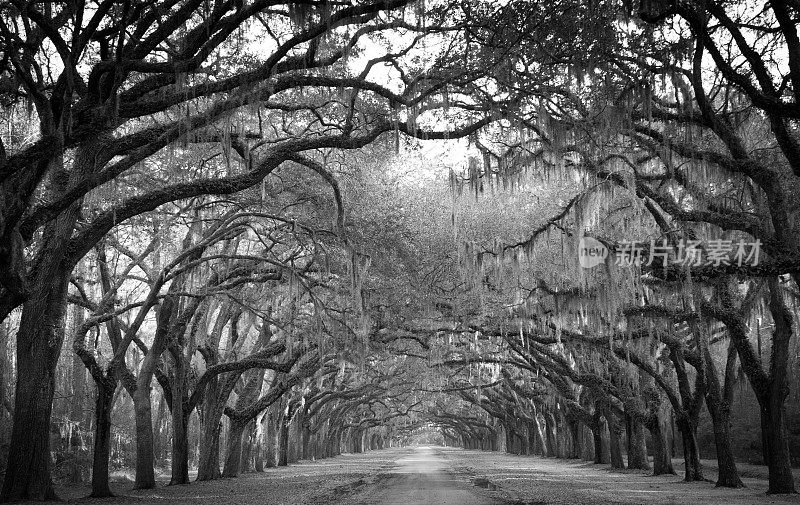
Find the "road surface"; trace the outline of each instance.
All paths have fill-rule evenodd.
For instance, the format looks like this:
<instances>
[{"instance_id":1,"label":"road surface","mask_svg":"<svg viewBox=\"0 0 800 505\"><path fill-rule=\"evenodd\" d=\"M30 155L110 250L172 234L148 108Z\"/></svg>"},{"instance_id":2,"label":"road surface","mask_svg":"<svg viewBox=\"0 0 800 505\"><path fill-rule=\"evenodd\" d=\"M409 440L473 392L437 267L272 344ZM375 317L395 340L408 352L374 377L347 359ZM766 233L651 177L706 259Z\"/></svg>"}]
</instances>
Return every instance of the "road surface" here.
<instances>
[{"instance_id":1,"label":"road surface","mask_svg":"<svg viewBox=\"0 0 800 505\"><path fill-rule=\"evenodd\" d=\"M379 474L356 492L345 498L340 503L349 505L362 504L403 505L493 505L503 503L479 494L473 485L463 479L456 479L448 473L450 469L446 460L435 448L425 447L414 447L395 461L395 466Z\"/></svg>"},{"instance_id":2,"label":"road surface","mask_svg":"<svg viewBox=\"0 0 800 505\"><path fill-rule=\"evenodd\" d=\"M102 501L107 505L195 505L200 502L218 505L380 505L388 504L477 505L491 504L582 505L608 504L621 505L673 505L678 503L696 505L800 505L800 495L767 495L766 468L741 464L747 489L716 488L713 482L683 482L682 475L650 476L645 472L612 470L609 465L596 465L588 461L510 455L502 452L467 451L453 448L433 447L410 447L373 451L314 461L303 461L283 467L267 469L264 473L246 473L237 478L192 483L187 486L165 486L170 475L164 475L155 489L133 490L133 473L115 473L112 488L118 498ZM87 499L90 489L85 486L58 486L58 493L70 503L98 505L97 499ZM716 474L708 461L707 476L713 480Z\"/></svg>"}]
</instances>

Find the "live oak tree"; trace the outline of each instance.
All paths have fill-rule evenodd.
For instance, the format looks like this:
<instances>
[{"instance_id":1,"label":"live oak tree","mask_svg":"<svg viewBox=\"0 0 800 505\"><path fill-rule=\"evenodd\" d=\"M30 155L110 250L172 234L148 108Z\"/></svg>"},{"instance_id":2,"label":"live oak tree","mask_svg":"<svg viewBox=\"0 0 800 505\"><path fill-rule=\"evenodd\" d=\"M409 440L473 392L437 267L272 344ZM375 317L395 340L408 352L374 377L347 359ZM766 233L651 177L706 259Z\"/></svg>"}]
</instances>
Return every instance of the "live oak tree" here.
<instances>
[{"instance_id":1,"label":"live oak tree","mask_svg":"<svg viewBox=\"0 0 800 505\"><path fill-rule=\"evenodd\" d=\"M156 5L148 2L100 2L92 6L68 2L40 4L16 2L3 6L3 91L7 100L30 102L38 137L28 145L4 145L0 152L0 174L2 178L2 295L0 315L4 319L15 307L23 307L18 339L18 375L14 427L2 499L51 498L48 431L53 390L53 373L64 336L60 329L69 275L76 263L118 223L171 202L206 194L231 194L253 186L286 161L299 161L298 154L316 149L363 147L388 131L436 138L464 135L486 124L491 118L476 117L474 122L448 131L429 132L410 121L399 124L398 108L422 107L424 97L441 94L451 82L467 83L475 78L476 70L454 70L451 54L432 55L430 68L406 68L400 94L366 78L377 63L402 61L404 48L355 69L348 64L350 52L357 53L359 41L379 32L402 30L419 36L408 43L414 47L425 34L439 32L447 13L402 13L406 0L323 6L225 1L210 4L191 0ZM146 160L165 149L179 151L199 142L220 142L224 146L242 146L255 130L262 144L244 146L245 166L223 173L169 174L167 184L118 200L111 198L87 215L84 200L97 191L142 179L137 174L157 174ZM254 115L240 112L247 105L276 113L306 110L306 120L311 129L261 131ZM258 29L265 37L263 47L243 55L243 39ZM228 57L237 51L242 59Z\"/></svg>"},{"instance_id":2,"label":"live oak tree","mask_svg":"<svg viewBox=\"0 0 800 505\"><path fill-rule=\"evenodd\" d=\"M695 6L678 2L642 2L637 13L625 6L602 4L572 7L609 21L598 25L568 25L562 36L544 37L549 27L534 5L509 6L484 26L476 22L474 42L496 51L497 33L514 34L506 48L508 60L516 64L497 80L521 97L515 123L493 144L489 138L475 139L484 160L472 164L462 177L476 191L511 182L527 166L546 173L575 171L588 194L609 184L629 191L641 212L634 213L634 220L645 219L662 234L650 238L631 227L621 228L621 235L599 236L612 246L620 237L662 240L676 246L680 240L739 239L764 245L759 267L734 265L672 273L663 280L689 279L678 290L691 306L691 284L732 273L755 279L769 277L768 307L776 326L769 372L755 355L745 330L747 316L717 288L718 304L699 299L701 318L722 321L762 408L765 459L770 467L770 492L793 492L783 414L788 383L784 357L797 320L787 307L787 290L778 286L777 276L790 275L790 285L796 285L797 257L793 197L797 192L795 141L792 131L794 95L794 56L771 65L771 54L792 53L796 38L793 6L780 4L755 12L742 5L713 2ZM526 240L492 248L495 255L515 256L550 228L559 227L575 240L587 232L603 233L584 212L588 208L602 216L617 199L608 193L594 200L587 194L577 195ZM697 378L711 378L711 386L699 383L695 393L681 385L683 399L694 395L694 413L708 386L716 426L723 448L727 421L716 371L706 355L695 357ZM729 460L721 463L720 485L735 486L742 484ZM705 354L702 332L697 329L689 343ZM572 53L563 39L574 38L587 50ZM574 212L574 227L564 228L562 219ZM710 56L711 66L704 65L704 55Z\"/></svg>"}]
</instances>

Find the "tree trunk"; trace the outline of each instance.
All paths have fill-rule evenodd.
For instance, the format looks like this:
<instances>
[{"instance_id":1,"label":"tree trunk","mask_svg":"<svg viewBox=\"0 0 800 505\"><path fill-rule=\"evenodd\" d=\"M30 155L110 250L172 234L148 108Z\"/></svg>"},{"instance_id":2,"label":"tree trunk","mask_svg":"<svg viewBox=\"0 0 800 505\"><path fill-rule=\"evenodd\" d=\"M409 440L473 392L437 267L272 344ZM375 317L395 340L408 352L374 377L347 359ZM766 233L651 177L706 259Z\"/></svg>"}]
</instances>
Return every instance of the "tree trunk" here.
<instances>
[{"instance_id":1,"label":"tree trunk","mask_svg":"<svg viewBox=\"0 0 800 505\"><path fill-rule=\"evenodd\" d=\"M244 430L248 421L237 420L231 419L228 434L228 448L227 455L223 471L222 476L226 478L233 478L238 476L240 472L242 455L242 446Z\"/></svg>"},{"instance_id":2,"label":"tree trunk","mask_svg":"<svg viewBox=\"0 0 800 505\"><path fill-rule=\"evenodd\" d=\"M745 486L739 476L732 450L730 428L730 411L728 407L717 409L711 409L709 404L709 409L711 413L719 472L716 487L728 487L737 488Z\"/></svg>"},{"instance_id":3,"label":"tree trunk","mask_svg":"<svg viewBox=\"0 0 800 505\"><path fill-rule=\"evenodd\" d=\"M45 226L28 299L24 302L17 337L17 378L12 431L7 465L0 502L29 499L38 501L57 498L53 490L51 478L50 430L53 397L55 389L55 373L64 338L64 320L70 275L79 258L69 257L67 243L72 237L80 212L82 198L73 203ZM62 155L52 158L46 169L50 172L49 196L55 200L66 192L81 178L94 170L99 150L103 148L110 135L98 132L96 136L76 149L71 169L65 168Z\"/></svg>"},{"instance_id":4,"label":"tree trunk","mask_svg":"<svg viewBox=\"0 0 800 505\"><path fill-rule=\"evenodd\" d=\"M527 423L527 429L529 441L530 453L531 455L535 455L540 452L541 445L538 440L539 436L538 431L538 426L536 426L532 420ZM495 436L490 437L491 446L490 450L494 451L495 450L495 442L494 444Z\"/></svg>"},{"instance_id":5,"label":"tree trunk","mask_svg":"<svg viewBox=\"0 0 800 505\"><path fill-rule=\"evenodd\" d=\"M305 416L302 403L298 403L292 419L289 437L290 441L289 446L289 463L295 463L303 458L303 448L302 444L303 438L303 426L305 423Z\"/></svg>"},{"instance_id":6,"label":"tree trunk","mask_svg":"<svg viewBox=\"0 0 800 505\"><path fill-rule=\"evenodd\" d=\"M627 469L651 470L646 448L644 428L641 423L626 413L627 451L628 460Z\"/></svg>"},{"instance_id":7,"label":"tree trunk","mask_svg":"<svg viewBox=\"0 0 800 505\"><path fill-rule=\"evenodd\" d=\"M745 486L739 476L732 450L732 443L730 429L730 405L733 399L736 376L736 365L737 355L735 345L732 341L729 345L724 376L724 384L720 384L716 367L709 349L706 327L698 330L698 342L706 372L707 380L706 403L712 422L718 465L718 478L715 486L737 488Z\"/></svg>"},{"instance_id":8,"label":"tree trunk","mask_svg":"<svg viewBox=\"0 0 800 505\"><path fill-rule=\"evenodd\" d=\"M284 415L280 423L278 454L278 466L287 466L288 462L289 429L290 419Z\"/></svg>"},{"instance_id":9,"label":"tree trunk","mask_svg":"<svg viewBox=\"0 0 800 505\"><path fill-rule=\"evenodd\" d=\"M558 448L554 430L555 430L554 421L550 413L544 413L545 423L545 429L547 440L548 453L548 457L558 457Z\"/></svg>"},{"instance_id":10,"label":"tree trunk","mask_svg":"<svg viewBox=\"0 0 800 505\"><path fill-rule=\"evenodd\" d=\"M206 386L202 407L203 417L201 440L199 451L197 481L204 481L216 479L221 476L219 454L220 437L222 426L221 420L227 399L233 387L224 382L221 387L218 380L215 376ZM232 379L231 383L236 384Z\"/></svg>"},{"instance_id":11,"label":"tree trunk","mask_svg":"<svg viewBox=\"0 0 800 505\"><path fill-rule=\"evenodd\" d=\"M219 461L219 443L221 427L221 423L219 419L209 419L207 418L203 427L202 441L200 445L199 454L197 481L204 481L216 479L221 477Z\"/></svg>"},{"instance_id":12,"label":"tree trunk","mask_svg":"<svg viewBox=\"0 0 800 505\"><path fill-rule=\"evenodd\" d=\"M312 434L310 427L307 422L302 425L301 437L302 453L302 459L306 460L311 459L312 455L310 449L310 442Z\"/></svg>"},{"instance_id":13,"label":"tree trunk","mask_svg":"<svg viewBox=\"0 0 800 505\"><path fill-rule=\"evenodd\" d=\"M529 455L530 451L527 434L523 434L523 432L519 431L516 433L519 441L519 453L522 455ZM481 439L480 449L484 449L483 444L483 439Z\"/></svg>"},{"instance_id":14,"label":"tree trunk","mask_svg":"<svg viewBox=\"0 0 800 505\"><path fill-rule=\"evenodd\" d=\"M8 347L8 340L9 336L5 322L0 321L0 473L5 474L7 459L7 452L6 452L8 441L7 437L10 433L11 429L11 416L13 409L7 409L7 395L6 388L8 384L6 371L11 368L9 360L7 359Z\"/></svg>"},{"instance_id":15,"label":"tree trunk","mask_svg":"<svg viewBox=\"0 0 800 505\"><path fill-rule=\"evenodd\" d=\"M172 464L170 485L184 485L189 483L188 466L188 415L184 413L183 403L180 395L173 395L177 388L173 391L172 424L173 431L172 436ZM177 376L174 382L178 382Z\"/></svg>"},{"instance_id":16,"label":"tree trunk","mask_svg":"<svg viewBox=\"0 0 800 505\"><path fill-rule=\"evenodd\" d=\"M277 436L276 423L276 417L273 412L274 408L270 407L270 411L267 415L268 417L266 430L265 451L265 465L268 469L276 466L276 440Z\"/></svg>"},{"instance_id":17,"label":"tree trunk","mask_svg":"<svg viewBox=\"0 0 800 505\"><path fill-rule=\"evenodd\" d=\"M329 439L328 452L328 457L333 457L339 455L341 452L341 441L342 431L339 429L332 429Z\"/></svg>"},{"instance_id":18,"label":"tree trunk","mask_svg":"<svg viewBox=\"0 0 800 505\"><path fill-rule=\"evenodd\" d=\"M681 432L685 465L685 475L684 480L688 482L704 480L698 445L696 435L696 427L689 419L678 420L679 431Z\"/></svg>"},{"instance_id":19,"label":"tree trunk","mask_svg":"<svg viewBox=\"0 0 800 505\"><path fill-rule=\"evenodd\" d=\"M567 458L566 437L565 435L567 431L564 427L564 421L563 416L560 412L552 414L553 420L553 426L558 458L563 459Z\"/></svg>"},{"instance_id":20,"label":"tree trunk","mask_svg":"<svg viewBox=\"0 0 800 505\"><path fill-rule=\"evenodd\" d=\"M775 326L772 342L772 359L770 365L769 382L765 394L758 395L761 414L762 432L766 434L764 450L766 454L769 471L769 494L783 494L796 493L793 478L785 420L785 401L789 393L789 387L787 374L789 345L793 331L793 316L787 309L777 278L771 278L769 282L770 294L770 309ZM795 282L800 281L800 276L794 275Z\"/></svg>"},{"instance_id":21,"label":"tree trunk","mask_svg":"<svg viewBox=\"0 0 800 505\"><path fill-rule=\"evenodd\" d=\"M253 471L252 462L252 450L255 440L255 420L251 420L246 427L243 436L243 442L241 464L240 471L244 473Z\"/></svg>"},{"instance_id":22,"label":"tree trunk","mask_svg":"<svg viewBox=\"0 0 800 505\"><path fill-rule=\"evenodd\" d=\"M768 494L784 494L795 493L784 415L784 403L789 391L787 376L789 345L793 332L793 316L786 307L778 279L773 277L768 280L770 295L769 307L775 327L772 337L771 359L769 365L769 373L765 373L760 359L755 355L748 339L747 325L739 315L728 316L725 322L742 364L742 368L746 374L757 397L760 409L763 451L764 459L769 469L769 483ZM724 304L731 305L731 296L727 289L719 291ZM800 277L794 275L796 283Z\"/></svg>"},{"instance_id":23,"label":"tree trunk","mask_svg":"<svg viewBox=\"0 0 800 505\"><path fill-rule=\"evenodd\" d=\"M648 423L647 427L650 432L653 443L653 475L672 474L676 473L674 469L667 444L666 438L660 420L656 419Z\"/></svg>"},{"instance_id":24,"label":"tree trunk","mask_svg":"<svg viewBox=\"0 0 800 505\"><path fill-rule=\"evenodd\" d=\"M40 273L44 278L24 306L17 336L17 377L13 423L7 467L0 502L28 500L44 501L57 498L53 490L51 478L50 428L53 397L55 389L55 370L64 337L63 326L68 272L63 272L52 257L42 265L48 274Z\"/></svg>"},{"instance_id":25,"label":"tree trunk","mask_svg":"<svg viewBox=\"0 0 800 505\"><path fill-rule=\"evenodd\" d=\"M603 445L603 430L605 429L605 425L599 417L596 425L592 430L594 450L594 464L602 464L607 462L604 458L605 451Z\"/></svg>"},{"instance_id":26,"label":"tree trunk","mask_svg":"<svg viewBox=\"0 0 800 505\"><path fill-rule=\"evenodd\" d=\"M609 432L609 448L611 464L613 468L624 469L624 464L622 456L622 448L621 433L622 429L616 416L610 412L606 412L604 415L607 421Z\"/></svg>"},{"instance_id":27,"label":"tree trunk","mask_svg":"<svg viewBox=\"0 0 800 505\"><path fill-rule=\"evenodd\" d=\"M582 454L582 444L581 429L580 423L576 420L569 420L568 423L571 437L572 441L571 446L571 451L569 457L573 459L580 459Z\"/></svg>"},{"instance_id":28,"label":"tree trunk","mask_svg":"<svg viewBox=\"0 0 800 505\"><path fill-rule=\"evenodd\" d=\"M155 487L154 434L153 430L149 381L145 386L141 381L137 381L137 388L133 396L135 417L136 439L136 464L134 489L150 489Z\"/></svg>"},{"instance_id":29,"label":"tree trunk","mask_svg":"<svg viewBox=\"0 0 800 505\"><path fill-rule=\"evenodd\" d=\"M265 430L264 425L267 418L266 414L262 416L262 417L256 431L254 449L255 447L254 470L259 473L264 471L264 440Z\"/></svg>"},{"instance_id":30,"label":"tree trunk","mask_svg":"<svg viewBox=\"0 0 800 505\"><path fill-rule=\"evenodd\" d=\"M111 432L111 415L114 399L114 394L116 387L116 380L112 379L97 382L97 393L95 413L95 431L92 476L92 490L90 497L101 498L114 496L109 487L109 467Z\"/></svg>"},{"instance_id":31,"label":"tree trunk","mask_svg":"<svg viewBox=\"0 0 800 505\"><path fill-rule=\"evenodd\" d=\"M84 450L82 439L86 416L84 412L87 380L86 375L86 368L78 353L73 353L72 364L72 395L70 419L79 436L72 436L70 451L74 457L70 483L77 484L84 482L84 469L81 461L81 457ZM74 304L72 312L73 319L72 324L72 333L78 331L84 320L84 308ZM0 401L6 396L0 392ZM0 381L4 380L0 375Z\"/></svg>"},{"instance_id":32,"label":"tree trunk","mask_svg":"<svg viewBox=\"0 0 800 505\"><path fill-rule=\"evenodd\" d=\"M506 425L504 427L506 446L506 452L510 454L514 454L514 433L510 426ZM464 447L468 449L471 449L471 447Z\"/></svg>"},{"instance_id":33,"label":"tree trunk","mask_svg":"<svg viewBox=\"0 0 800 505\"><path fill-rule=\"evenodd\" d=\"M783 391L771 394L765 399L760 399L761 426L765 444L763 449L769 470L769 483L768 494L786 494L795 493L795 490L788 445L788 438L786 434L784 400L786 393Z\"/></svg>"}]
</instances>

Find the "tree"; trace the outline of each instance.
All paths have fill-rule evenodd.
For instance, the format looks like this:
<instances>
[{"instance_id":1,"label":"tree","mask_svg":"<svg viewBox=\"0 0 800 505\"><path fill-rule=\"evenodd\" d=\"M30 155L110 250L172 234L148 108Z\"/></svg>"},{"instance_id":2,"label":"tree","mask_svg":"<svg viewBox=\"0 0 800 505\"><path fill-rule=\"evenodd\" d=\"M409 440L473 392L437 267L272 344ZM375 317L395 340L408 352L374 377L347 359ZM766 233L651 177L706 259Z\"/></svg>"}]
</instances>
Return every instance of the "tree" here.
<instances>
[{"instance_id":1,"label":"tree","mask_svg":"<svg viewBox=\"0 0 800 505\"><path fill-rule=\"evenodd\" d=\"M18 2L3 7L4 92L7 99L32 102L40 131L32 144L0 149L0 174L2 178L2 239L0 315L4 320L14 307L23 306L18 339L18 375L14 427L2 499L53 498L50 480L48 430L53 389L53 372L63 339L62 324L69 276L76 263L115 225L164 204L206 194L232 194L256 185L285 161L301 161L300 153L316 149L359 149L391 130L433 138L466 135L491 121L488 116L451 131L430 131L389 119L389 111L422 104L425 97L444 92L450 82L470 82L477 72L452 70L451 55L445 54L428 69L412 68L401 94L366 79L371 68L383 61L401 60L403 52L368 62L364 69L351 70L346 58L362 39L384 31L402 30L423 35L440 31L447 12L432 13L426 26L419 15L409 23L396 14L407 1L372 2L297 10L292 3L270 8L271 2L218 2L212 5L192 0L160 4L100 2L96 8L70 3L31 5ZM220 143L244 149L244 167L221 173L210 169L201 175L164 173L169 183L117 201L107 201L89 215L82 208L86 198L113 184L135 184L154 171L146 161L164 150L178 152L175 143ZM279 113L304 110L313 130L276 131L269 144L244 145L258 121L249 115L242 130L233 127L248 104ZM270 53L262 57L249 54L216 73L224 56L235 47L240 33L263 22ZM337 88L347 89L350 97L325 101Z\"/></svg>"}]
</instances>

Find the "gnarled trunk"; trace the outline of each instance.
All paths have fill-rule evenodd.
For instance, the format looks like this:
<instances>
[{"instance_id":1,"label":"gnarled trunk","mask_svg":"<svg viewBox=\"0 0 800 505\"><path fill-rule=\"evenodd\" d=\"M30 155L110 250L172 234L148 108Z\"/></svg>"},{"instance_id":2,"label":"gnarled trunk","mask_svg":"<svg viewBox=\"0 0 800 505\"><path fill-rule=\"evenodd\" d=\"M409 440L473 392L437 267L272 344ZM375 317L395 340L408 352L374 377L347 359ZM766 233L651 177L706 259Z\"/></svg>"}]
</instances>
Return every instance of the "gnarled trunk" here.
<instances>
[{"instance_id":1,"label":"gnarled trunk","mask_svg":"<svg viewBox=\"0 0 800 505\"><path fill-rule=\"evenodd\" d=\"M613 468L624 468L624 464L622 456L622 447L621 435L622 429L615 414L607 411L604 415L607 421L609 432L609 448L611 463Z\"/></svg>"},{"instance_id":2,"label":"gnarled trunk","mask_svg":"<svg viewBox=\"0 0 800 505\"><path fill-rule=\"evenodd\" d=\"M198 472L196 480L201 481L212 480L221 476L219 463L219 443L221 427L221 422L217 419L209 420L208 418L203 428L202 441L200 445L199 452Z\"/></svg>"},{"instance_id":3,"label":"gnarled trunk","mask_svg":"<svg viewBox=\"0 0 800 505\"><path fill-rule=\"evenodd\" d=\"M70 273L80 257L69 256L68 242L72 237L80 212L82 198L73 203L45 226L28 297L24 303L17 336L17 378L13 423L7 466L0 501L43 500L56 498L51 479L50 430L53 397L55 389L55 373L64 338L64 320ZM65 168L61 154L38 166L40 174L50 172L49 196L56 199L64 194L81 178L94 170L99 150L103 148L110 135L99 133L92 139L78 147L70 171ZM22 242L18 232L7 230L5 236L12 236Z\"/></svg>"},{"instance_id":4,"label":"gnarled trunk","mask_svg":"<svg viewBox=\"0 0 800 505\"><path fill-rule=\"evenodd\" d=\"M711 409L709 404L709 409L711 413L718 464L718 479L716 483L716 487L728 487L737 488L745 486L739 476L732 450L731 444L730 421L730 412L729 407L715 409Z\"/></svg>"},{"instance_id":5,"label":"gnarled trunk","mask_svg":"<svg viewBox=\"0 0 800 505\"><path fill-rule=\"evenodd\" d=\"M653 475L672 474L676 473L673 466L669 450L667 446L666 438L660 420L656 419L649 421L646 426L650 432L653 443Z\"/></svg>"},{"instance_id":6,"label":"gnarled trunk","mask_svg":"<svg viewBox=\"0 0 800 505\"><path fill-rule=\"evenodd\" d=\"M745 486L739 476L732 450L732 443L730 429L730 403L733 398L734 386L736 379L736 363L737 355L734 343L729 344L724 377L724 385L720 383L715 365L708 346L707 334L704 330L703 333L698 333L698 341L708 379L708 386L706 394L706 403L712 422L718 465L718 478L715 486L737 488Z\"/></svg>"},{"instance_id":7,"label":"gnarled trunk","mask_svg":"<svg viewBox=\"0 0 800 505\"><path fill-rule=\"evenodd\" d=\"M95 406L95 431L92 476L92 488L91 497L101 498L114 496L109 487L109 467L111 432L111 415L117 381L113 379L107 379L97 382L98 391Z\"/></svg>"},{"instance_id":8,"label":"gnarled trunk","mask_svg":"<svg viewBox=\"0 0 800 505\"><path fill-rule=\"evenodd\" d=\"M769 471L769 494L788 494L796 492L791 468L787 432L786 434L784 401L787 391L771 391L767 398L759 398L761 423L764 445L763 450Z\"/></svg>"},{"instance_id":9,"label":"gnarled trunk","mask_svg":"<svg viewBox=\"0 0 800 505\"><path fill-rule=\"evenodd\" d=\"M17 377L13 423L8 459L2 494L0 502L24 500L28 499L41 501L56 498L51 480L50 427L53 397L55 389L55 370L64 337L63 320L66 302L66 291L69 271L64 272L57 263L58 257L51 257L49 262L42 265L46 270L40 274L43 278L24 306L17 338Z\"/></svg>"},{"instance_id":10,"label":"gnarled trunk","mask_svg":"<svg viewBox=\"0 0 800 505\"><path fill-rule=\"evenodd\" d=\"M628 414L626 414L627 452L628 459L627 464L628 469L650 470L651 467L649 461L646 448L644 428L641 423Z\"/></svg>"},{"instance_id":11,"label":"gnarled trunk","mask_svg":"<svg viewBox=\"0 0 800 505\"><path fill-rule=\"evenodd\" d=\"M182 403L176 400L173 409L172 426L173 430L172 447L172 464L170 485L189 484L188 465L188 459L189 455L188 446L188 420L189 416L184 414Z\"/></svg>"},{"instance_id":12,"label":"gnarled trunk","mask_svg":"<svg viewBox=\"0 0 800 505\"><path fill-rule=\"evenodd\" d=\"M242 452L242 443L244 430L247 424L247 420L231 419L228 434L228 450L222 476L228 478L237 477L240 472Z\"/></svg>"},{"instance_id":13,"label":"gnarled trunk","mask_svg":"<svg viewBox=\"0 0 800 505\"><path fill-rule=\"evenodd\" d=\"M787 494L796 492L793 478L785 420L785 401L788 396L789 388L787 376L788 356L788 348L792 333L793 319L783 300L780 286L775 278L769 280L770 294L770 308L775 326L773 337L772 360L770 367L769 382L767 388L758 395L764 444L764 450L769 470L769 494ZM795 275L795 282L800 281L800 276Z\"/></svg>"},{"instance_id":14,"label":"gnarled trunk","mask_svg":"<svg viewBox=\"0 0 800 505\"><path fill-rule=\"evenodd\" d=\"M704 480L698 445L696 435L696 427L694 423L687 419L678 420L678 426L681 433L683 447L685 466L685 475L684 480L688 482Z\"/></svg>"}]
</instances>

